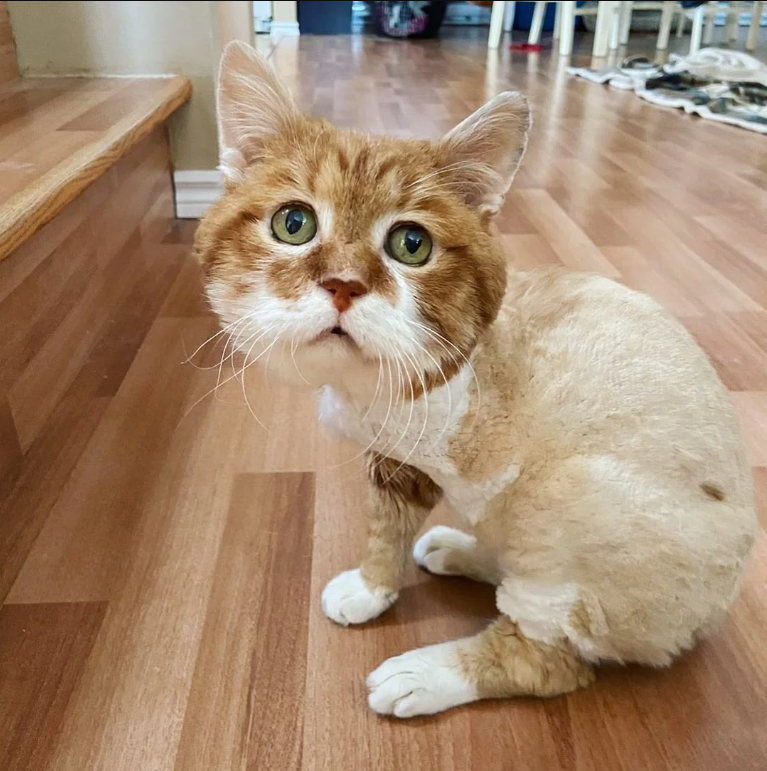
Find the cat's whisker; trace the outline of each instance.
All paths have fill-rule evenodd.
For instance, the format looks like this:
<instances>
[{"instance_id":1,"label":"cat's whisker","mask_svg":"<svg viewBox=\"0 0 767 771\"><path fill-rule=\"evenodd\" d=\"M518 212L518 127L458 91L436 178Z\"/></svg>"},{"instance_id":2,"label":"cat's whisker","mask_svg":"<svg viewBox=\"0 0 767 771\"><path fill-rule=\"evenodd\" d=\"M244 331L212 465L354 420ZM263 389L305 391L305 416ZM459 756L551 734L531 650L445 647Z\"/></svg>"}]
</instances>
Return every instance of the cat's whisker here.
<instances>
[{"instance_id":1,"label":"cat's whisker","mask_svg":"<svg viewBox=\"0 0 767 771\"><path fill-rule=\"evenodd\" d=\"M250 355L254 347L258 340L252 345L245 357L244 364L240 371L241 381L241 387L245 403L252 416L256 419L260 426L270 433L270 429L263 424L258 417L250 404L245 385L245 371L252 366L267 353L267 360L265 365L265 369L268 373L268 365L269 357L274 346L278 343L288 325L283 325L275 334L274 340L257 356L252 361L248 361ZM271 325L264 334L273 331L275 327ZM264 335L259 336L259 341Z\"/></svg>"},{"instance_id":2,"label":"cat's whisker","mask_svg":"<svg viewBox=\"0 0 767 771\"><path fill-rule=\"evenodd\" d=\"M400 347L396 361L400 375L400 380L403 386L403 406L400 412L400 417L404 407L404 402L406 398L409 402L410 408L407 421L403 430L392 447L387 448L386 454L391 455L403 440L408 433L413 417L415 406L414 391L411 378L407 378L407 366L403 360L401 369L399 363L401 359L402 355L408 356ZM410 392L409 399L404 392L404 387L406 382L409 386Z\"/></svg>"},{"instance_id":3,"label":"cat's whisker","mask_svg":"<svg viewBox=\"0 0 767 771\"><path fill-rule=\"evenodd\" d=\"M410 324L415 326L431 336L441 345L451 357L453 361L457 363L454 356L451 355L445 345L446 344L450 345L459 355L470 370L477 389L478 402L474 417L474 423L479 416L482 404L482 396L480 382L475 370L470 361L462 351L454 344L435 331L424 325L416 321L409 320Z\"/></svg>"},{"instance_id":4,"label":"cat's whisker","mask_svg":"<svg viewBox=\"0 0 767 771\"><path fill-rule=\"evenodd\" d=\"M448 403L448 407L444 425L440 433L437 438L427 450L426 453L431 453L438 445L449 426L452 418L452 394L448 380L443 368L439 362L430 354L426 347L415 341L413 341L418 348L429 357L434 364L444 381L447 394Z\"/></svg>"},{"instance_id":5,"label":"cat's whisker","mask_svg":"<svg viewBox=\"0 0 767 771\"><path fill-rule=\"evenodd\" d=\"M241 336L248 331L250 325L248 322L243 329L239 331L235 337L230 339L232 346L231 352L226 359L222 358L218 369L216 386L214 390L214 399L219 400L218 392L220 385L223 385L221 379L224 361L227 359L231 362L232 378L236 378L235 356L241 345L244 346L260 334L257 331L249 335L242 344L239 341Z\"/></svg>"},{"instance_id":6,"label":"cat's whisker","mask_svg":"<svg viewBox=\"0 0 767 771\"><path fill-rule=\"evenodd\" d=\"M189 364L201 371L214 369L220 365L216 364L207 366L201 366L194 363L193 359L204 347L217 338L235 328L239 325L248 322L254 314L251 313L239 318L223 327L218 331L209 337L194 350L191 354L186 355L185 343L182 339L182 346L186 358L181 362L183 366ZM227 346L225 344L225 352Z\"/></svg>"},{"instance_id":7,"label":"cat's whisker","mask_svg":"<svg viewBox=\"0 0 767 771\"><path fill-rule=\"evenodd\" d=\"M407 462L419 445L427 428L429 416L429 396L424 376L413 357L403 350L403 354L413 367L419 378L421 385L424 404L424 417L422 426L419 434L411 449L392 474L390 475L389 480L393 478ZM414 404L412 381L411 382L411 409Z\"/></svg>"},{"instance_id":8,"label":"cat's whisker","mask_svg":"<svg viewBox=\"0 0 767 771\"><path fill-rule=\"evenodd\" d=\"M378 395L381 382L382 374L382 359L379 355L378 362L378 376L376 384L376 388L372 399L370 404L368 408L361 419L361 423L365 423L367 418L376 402Z\"/></svg>"},{"instance_id":9,"label":"cat's whisker","mask_svg":"<svg viewBox=\"0 0 767 771\"><path fill-rule=\"evenodd\" d=\"M234 321L221 328L208 337L207 339L197 346L191 354L187 354L185 341L182 338L182 348L184 352L185 358L181 363L184 365L192 363L192 359L209 343L225 333L230 328L236 325L243 320L239 318Z\"/></svg>"},{"instance_id":10,"label":"cat's whisker","mask_svg":"<svg viewBox=\"0 0 767 771\"><path fill-rule=\"evenodd\" d=\"M338 464L331 466L331 468L338 468L353 462L363 456L374 446L385 429L392 411L394 387L393 380L393 373L391 365L392 358L390 346L386 346L387 350L387 355L386 360L387 364L389 388L389 400L386 414L382 423L378 431L370 443L354 456ZM379 356L379 375L383 369L380 365L383 359ZM371 404L366 415L370 412Z\"/></svg>"},{"instance_id":11,"label":"cat's whisker","mask_svg":"<svg viewBox=\"0 0 767 771\"><path fill-rule=\"evenodd\" d=\"M295 352L297 348L298 342L294 334L291 338L291 346L290 350L292 363L296 371L299 376L308 387L313 387L311 383L307 380L300 370L296 361L295 356Z\"/></svg>"},{"instance_id":12,"label":"cat's whisker","mask_svg":"<svg viewBox=\"0 0 767 771\"><path fill-rule=\"evenodd\" d=\"M241 376L241 389L246 406L253 417L262 428L268 432L269 430L258 417L250 404L245 385L245 371L248 365L248 358L254 347L258 341L257 339L251 346L246 355L242 368L240 372ZM271 345L274 345L276 338L275 339Z\"/></svg>"},{"instance_id":13,"label":"cat's whisker","mask_svg":"<svg viewBox=\"0 0 767 771\"><path fill-rule=\"evenodd\" d=\"M222 381L217 380L217 382L215 386L207 391L193 403L185 413L184 417L188 416L192 411L196 407L205 399L216 392L222 387L233 380L237 378L240 372L234 371L234 363L233 366L233 374ZM262 333L258 337L254 344L258 342L269 330ZM244 344L247 344L253 337L247 339Z\"/></svg>"}]
</instances>

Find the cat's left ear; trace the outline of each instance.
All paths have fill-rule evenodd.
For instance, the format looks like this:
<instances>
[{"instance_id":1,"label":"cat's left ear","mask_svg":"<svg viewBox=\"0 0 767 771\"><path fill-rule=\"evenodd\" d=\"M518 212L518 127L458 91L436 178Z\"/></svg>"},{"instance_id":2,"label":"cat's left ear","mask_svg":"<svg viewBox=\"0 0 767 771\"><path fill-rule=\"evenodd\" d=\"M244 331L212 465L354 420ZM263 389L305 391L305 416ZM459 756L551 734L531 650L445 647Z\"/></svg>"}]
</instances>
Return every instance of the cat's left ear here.
<instances>
[{"instance_id":1,"label":"cat's left ear","mask_svg":"<svg viewBox=\"0 0 767 771\"><path fill-rule=\"evenodd\" d=\"M495 213L500 209L518 168L526 147L527 135L531 122L529 106L526 97L516 92L503 92L488 102L446 134L439 143L440 156L445 175L461 192L468 205L482 212Z\"/></svg>"},{"instance_id":2,"label":"cat's left ear","mask_svg":"<svg viewBox=\"0 0 767 771\"><path fill-rule=\"evenodd\" d=\"M270 64L250 46L237 40L228 44L223 54L220 66L217 91L217 110L220 152L220 167L227 181L240 180L246 168L258 158L264 143L270 136L293 129L303 118L289 92L279 79Z\"/></svg>"}]
</instances>

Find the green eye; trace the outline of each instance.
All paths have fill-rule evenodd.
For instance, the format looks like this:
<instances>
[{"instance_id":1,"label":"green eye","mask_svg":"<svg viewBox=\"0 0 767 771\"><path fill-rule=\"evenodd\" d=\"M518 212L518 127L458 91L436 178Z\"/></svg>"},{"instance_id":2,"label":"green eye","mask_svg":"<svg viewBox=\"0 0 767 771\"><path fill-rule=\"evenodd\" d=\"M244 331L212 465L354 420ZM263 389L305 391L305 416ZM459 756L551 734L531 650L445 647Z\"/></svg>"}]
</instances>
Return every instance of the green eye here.
<instances>
[{"instance_id":1,"label":"green eye","mask_svg":"<svg viewBox=\"0 0 767 771\"><path fill-rule=\"evenodd\" d=\"M313 239L317 229L315 216L311 208L298 204L289 204L279 209L272 218L271 225L274 236L281 241L293 245L305 244Z\"/></svg>"},{"instance_id":2,"label":"green eye","mask_svg":"<svg viewBox=\"0 0 767 771\"><path fill-rule=\"evenodd\" d=\"M387 253L394 259L404 264L414 266L422 265L429 259L432 249L432 241L426 230L416 225L402 225L394 228L387 237L386 248Z\"/></svg>"}]
</instances>

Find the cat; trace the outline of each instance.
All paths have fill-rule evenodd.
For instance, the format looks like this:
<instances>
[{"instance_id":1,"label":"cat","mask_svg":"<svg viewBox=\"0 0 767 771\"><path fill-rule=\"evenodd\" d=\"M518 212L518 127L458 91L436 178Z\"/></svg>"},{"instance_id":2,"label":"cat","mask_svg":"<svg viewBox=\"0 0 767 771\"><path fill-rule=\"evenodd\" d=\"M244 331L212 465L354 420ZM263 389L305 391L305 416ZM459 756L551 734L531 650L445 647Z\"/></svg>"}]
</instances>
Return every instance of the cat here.
<instances>
[{"instance_id":1,"label":"cat","mask_svg":"<svg viewBox=\"0 0 767 771\"><path fill-rule=\"evenodd\" d=\"M392 606L411 547L417 564L434 574L466 576L496 585L499 617L478 635L418 649L384 661L367 679L371 709L401 717L437 712L478 699L522 695L553 696L592 684L596 663L610 661L664 666L720 623L736 594L755 535L756 519L751 477L729 396L703 353L680 324L650 298L605 278L558 269L510 271L493 224L524 153L530 118L527 102L519 93L500 93L438 141L366 136L303 115L270 66L245 44L232 43L223 55L218 88L218 115L225 194L206 214L196 234L195 251L203 267L208 300L248 362L270 356L270 373L318 388L320 419L366 448L371 496L369 545L361 566L332 578L321 595L326 616L341 625L366 623ZM436 526L411 545L429 513L442 499L461 517L465 530Z\"/></svg>"}]
</instances>

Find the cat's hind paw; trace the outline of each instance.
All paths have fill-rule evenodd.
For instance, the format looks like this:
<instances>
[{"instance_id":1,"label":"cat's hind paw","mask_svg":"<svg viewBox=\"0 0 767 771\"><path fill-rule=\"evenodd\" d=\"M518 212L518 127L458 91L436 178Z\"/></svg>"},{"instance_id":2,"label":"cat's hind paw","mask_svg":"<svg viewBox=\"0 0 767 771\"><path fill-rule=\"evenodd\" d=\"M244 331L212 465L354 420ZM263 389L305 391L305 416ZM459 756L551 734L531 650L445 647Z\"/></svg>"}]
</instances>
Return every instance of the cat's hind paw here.
<instances>
[{"instance_id":1,"label":"cat's hind paw","mask_svg":"<svg viewBox=\"0 0 767 771\"><path fill-rule=\"evenodd\" d=\"M460 575L457 564L456 553L472 553L476 547L476 539L472 536L457 529L441 525L437 525L426 532L415 544L413 551L414 559L418 565L432 573L442 575Z\"/></svg>"},{"instance_id":2,"label":"cat's hind paw","mask_svg":"<svg viewBox=\"0 0 767 771\"><path fill-rule=\"evenodd\" d=\"M379 713L403 718L440 712L455 706L477 700L479 696L475 687L467 678L461 668L456 641L413 650L385 661L367 677L369 693L368 701L370 708Z\"/></svg>"},{"instance_id":3,"label":"cat's hind paw","mask_svg":"<svg viewBox=\"0 0 767 771\"><path fill-rule=\"evenodd\" d=\"M358 569L353 569L339 574L326 585L321 597L322 610L328 618L341 625L360 624L377 617L391 606L397 599L398 593L384 590L371 590L364 581Z\"/></svg>"}]
</instances>

